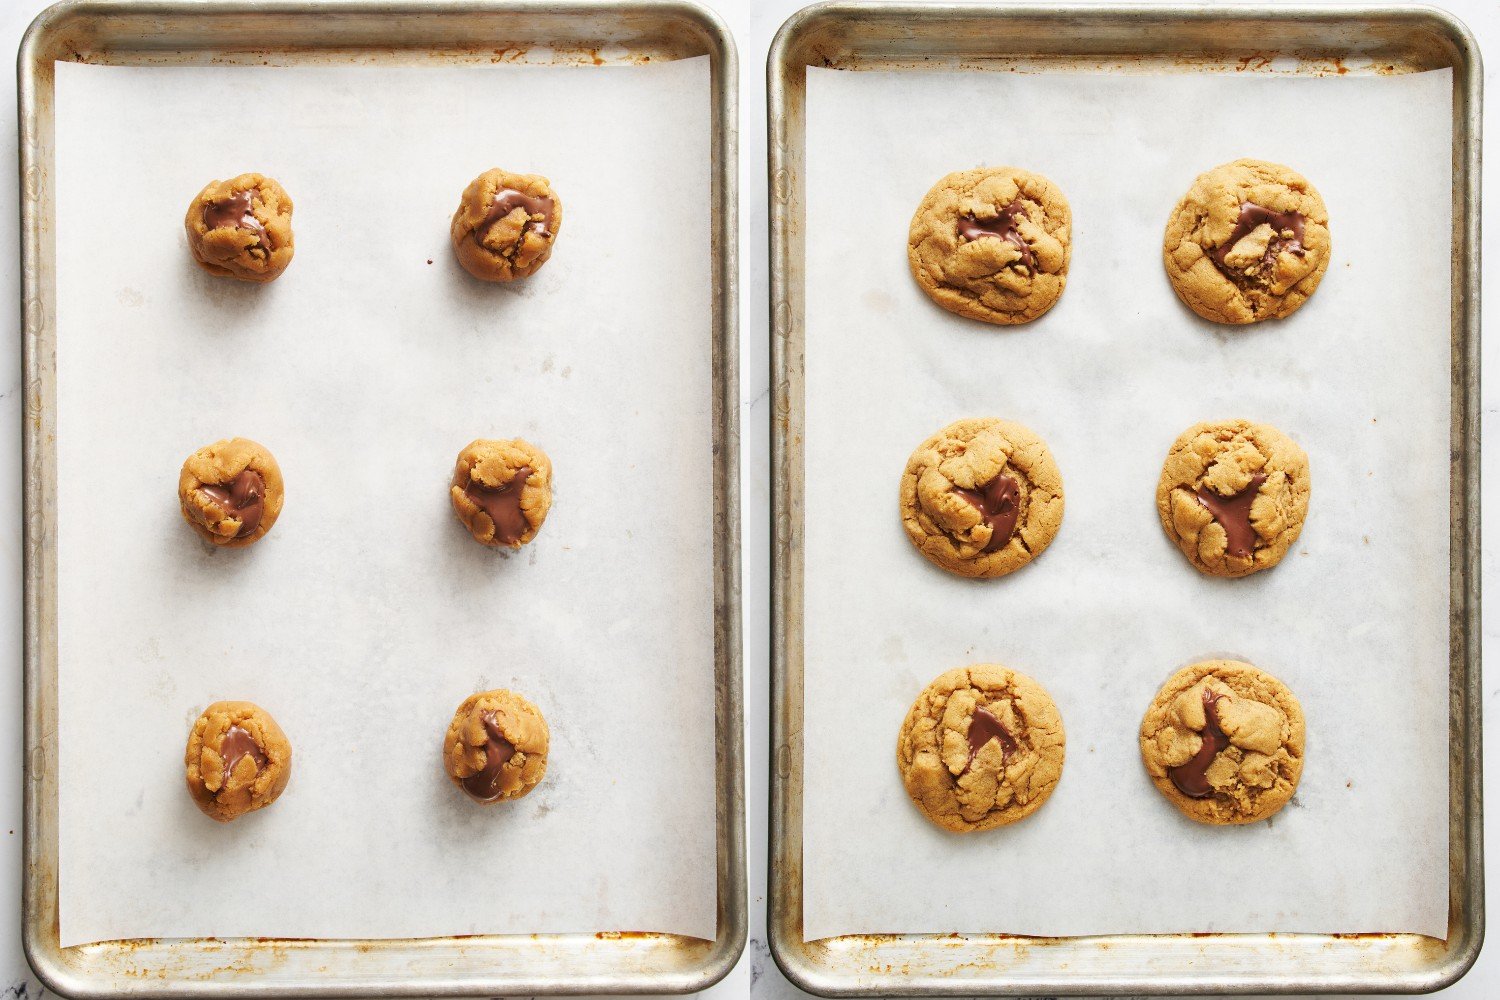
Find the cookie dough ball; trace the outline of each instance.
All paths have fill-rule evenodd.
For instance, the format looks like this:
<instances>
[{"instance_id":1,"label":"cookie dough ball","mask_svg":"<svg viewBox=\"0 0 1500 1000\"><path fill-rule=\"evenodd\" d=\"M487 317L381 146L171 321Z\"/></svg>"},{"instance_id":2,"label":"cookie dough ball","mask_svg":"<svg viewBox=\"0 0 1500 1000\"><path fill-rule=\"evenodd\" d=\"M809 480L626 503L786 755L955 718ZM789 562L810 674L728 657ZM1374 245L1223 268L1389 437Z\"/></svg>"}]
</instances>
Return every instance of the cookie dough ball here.
<instances>
[{"instance_id":1,"label":"cookie dough ball","mask_svg":"<svg viewBox=\"0 0 1500 1000\"><path fill-rule=\"evenodd\" d=\"M475 801L486 804L523 797L539 783L545 776L549 743L549 729L540 711L526 698L510 690L498 689L469 696L459 707L445 735L443 749L445 768L452 781Z\"/></svg>"},{"instance_id":2,"label":"cookie dough ball","mask_svg":"<svg viewBox=\"0 0 1500 1000\"><path fill-rule=\"evenodd\" d=\"M252 703L241 701L220 701L209 706L194 722L185 751L186 785L196 805L208 816L223 823L272 804L284 791L290 778L292 750L284 733L267 711Z\"/></svg>"},{"instance_id":3,"label":"cookie dough ball","mask_svg":"<svg viewBox=\"0 0 1500 1000\"><path fill-rule=\"evenodd\" d=\"M541 449L522 439L498 440L479 439L472 442L459 453L450 488L450 496L455 512L474 538L483 544L518 549L536 537L548 513L552 500L552 470L550 460Z\"/></svg>"},{"instance_id":4,"label":"cookie dough ball","mask_svg":"<svg viewBox=\"0 0 1500 1000\"><path fill-rule=\"evenodd\" d=\"M993 324L1010 325L1030 322L1048 311L1063 293L1070 256L1071 216L1069 205L1059 189L1046 177L1010 166L955 172L944 177L927 194L910 222L908 257L913 276L928 296L948 311Z\"/></svg>"},{"instance_id":5,"label":"cookie dough ball","mask_svg":"<svg viewBox=\"0 0 1500 1000\"><path fill-rule=\"evenodd\" d=\"M491 282L507 282L532 275L548 260L562 223L562 204L544 176L512 173L496 168L479 175L465 189L451 223L451 239L458 262L474 277Z\"/></svg>"},{"instance_id":6,"label":"cookie dough ball","mask_svg":"<svg viewBox=\"0 0 1500 1000\"><path fill-rule=\"evenodd\" d=\"M1201 174L1173 211L1164 238L1163 261L1176 295L1199 316L1217 323L1242 325L1291 315L1313 294L1327 269L1331 247L1326 208L1319 194L1305 178L1287 166L1253 159L1241 159Z\"/></svg>"},{"instance_id":7,"label":"cookie dough ball","mask_svg":"<svg viewBox=\"0 0 1500 1000\"><path fill-rule=\"evenodd\" d=\"M1197 569L1206 574L1223 577L1241 577L1276 565L1297 540L1307 515L1310 492L1309 456L1293 441L1274 427L1242 420L1199 423L1186 431L1173 443L1163 467L1156 498L1162 529Z\"/></svg>"},{"instance_id":8,"label":"cookie dough ball","mask_svg":"<svg viewBox=\"0 0 1500 1000\"><path fill-rule=\"evenodd\" d=\"M1064 761L1064 730L1056 706L1044 688L1028 676L996 664L981 664L945 671L922 691L905 718L897 742L897 761L904 786L919 809L930 821L953 832L972 832L1010 824L1028 816L1045 802L1059 781Z\"/></svg>"},{"instance_id":9,"label":"cookie dough ball","mask_svg":"<svg viewBox=\"0 0 1500 1000\"><path fill-rule=\"evenodd\" d=\"M1037 434L1019 424L990 417L956 421L928 438L911 454L901 479L899 493L901 517L908 537L926 558L946 570L967 577L999 577L1023 567L1048 547L1060 526L1064 508L1061 475L1049 450Z\"/></svg>"},{"instance_id":10,"label":"cookie dough ball","mask_svg":"<svg viewBox=\"0 0 1500 1000\"><path fill-rule=\"evenodd\" d=\"M1305 741L1304 717L1297 699L1279 680L1246 663L1229 660L1208 660L1181 669L1160 689L1141 722L1140 747L1145 766L1158 791L1191 819L1212 825L1243 824L1265 819L1280 810L1294 794L1302 772Z\"/></svg>"},{"instance_id":11,"label":"cookie dough ball","mask_svg":"<svg viewBox=\"0 0 1500 1000\"><path fill-rule=\"evenodd\" d=\"M294 247L291 219L293 207L291 198L276 180L257 173L246 173L227 181L212 181L194 198L187 211L185 223L189 248L198 264L212 274L257 282L269 282L280 276L292 260Z\"/></svg>"},{"instance_id":12,"label":"cookie dough ball","mask_svg":"<svg viewBox=\"0 0 1500 1000\"><path fill-rule=\"evenodd\" d=\"M282 509L284 494L282 477L275 459L265 447L249 439L235 438L217 442L199 449L184 462L179 479L179 499L184 518L201 536L216 545L230 547L248 546L268 534Z\"/></svg>"}]
</instances>

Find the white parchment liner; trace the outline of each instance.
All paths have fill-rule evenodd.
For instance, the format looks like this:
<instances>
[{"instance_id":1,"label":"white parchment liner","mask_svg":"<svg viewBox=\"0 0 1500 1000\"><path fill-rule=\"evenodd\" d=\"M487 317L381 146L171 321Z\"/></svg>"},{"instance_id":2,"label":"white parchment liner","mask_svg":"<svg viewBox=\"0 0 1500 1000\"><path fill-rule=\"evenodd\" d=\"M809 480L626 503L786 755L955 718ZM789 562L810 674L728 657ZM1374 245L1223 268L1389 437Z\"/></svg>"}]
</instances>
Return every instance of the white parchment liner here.
<instances>
[{"instance_id":1,"label":"white parchment liner","mask_svg":"<svg viewBox=\"0 0 1500 1000\"><path fill-rule=\"evenodd\" d=\"M137 936L399 937L469 933L664 931L713 938L716 900L711 517L710 102L706 59L643 67L57 68L61 857L61 944ZM182 785L182 752L192 717L216 698L250 698L273 713L294 743L294 776L276 806L222 827L196 812ZM566 205L553 259L525 285L489 286L469 278L451 258L447 223L468 180L490 166L547 174ZM208 276L189 261L181 222L187 204L205 182L253 169L276 176L295 199L296 259L279 282L260 288ZM486 809L470 804L440 771L440 739L457 704L471 692L501 685L526 693L549 719L552 749L546 781L524 801ZM452 513L446 491L457 451L473 438L523 436L545 448L555 464L555 503L537 542L510 558L472 542ZM195 447L232 434L252 437L272 449L286 477L287 506L270 536L247 551L212 551L181 522L175 492L179 464Z\"/></svg>"},{"instance_id":2,"label":"white parchment liner","mask_svg":"<svg viewBox=\"0 0 1500 1000\"><path fill-rule=\"evenodd\" d=\"M1448 869L1448 522L1451 78L1448 70L1396 78L809 71L807 124L805 933L808 939L862 932L1007 932L1056 936L1119 932L1264 931L1446 933ZM1037 677L1057 700L1067 732L1067 763L1055 796L1034 816L1010 828L960 837L931 826L908 801L894 762L897 729L917 692L942 670L984 660L1004 663ZM1318 294L1289 321L1236 329L1202 322L1176 301L1161 267L1161 238L1168 214L1199 172L1244 155L1287 163L1305 174L1327 200L1333 260ZM1159 686L1177 667L1219 653L1247 659L1286 681L1307 712L1306 770L1294 801L1271 821L1240 828L1204 828L1182 817L1149 784L1136 746L1140 718ZM948 171L1002 163L1027 167L1055 180L1073 207L1073 259L1060 305L1034 324L1007 330L952 316L929 302L909 275L905 244L910 217L927 189ZM1064 475L1067 511L1055 544L1032 565L1002 580L969 582L928 565L907 542L898 519L897 482L911 449L950 420L985 414L1024 422L1047 440ZM1236 582L1201 577L1162 535L1153 500L1167 446L1194 421L1234 417L1271 422L1300 442L1312 459L1311 513L1300 541L1278 569Z\"/></svg>"}]
</instances>

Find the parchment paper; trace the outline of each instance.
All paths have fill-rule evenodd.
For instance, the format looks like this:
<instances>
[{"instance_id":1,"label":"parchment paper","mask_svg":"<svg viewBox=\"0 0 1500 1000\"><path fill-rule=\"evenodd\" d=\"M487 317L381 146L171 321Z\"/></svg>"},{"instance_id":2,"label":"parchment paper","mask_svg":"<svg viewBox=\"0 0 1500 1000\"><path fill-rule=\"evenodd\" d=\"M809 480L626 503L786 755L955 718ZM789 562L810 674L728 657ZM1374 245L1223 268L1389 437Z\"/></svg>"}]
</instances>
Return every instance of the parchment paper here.
<instances>
[{"instance_id":1,"label":"parchment paper","mask_svg":"<svg viewBox=\"0 0 1500 1000\"><path fill-rule=\"evenodd\" d=\"M805 932L809 939L860 932L1009 932L1043 935L1192 931L1445 932L1447 903L1450 74L1317 79L1234 76L808 71ZM894 762L897 731L918 691L944 669L991 660L1034 675L1056 698L1067 732L1067 760L1057 792L1032 818L999 830L960 837L931 826L907 799ZM1236 329L1204 323L1178 303L1161 268L1161 238L1169 212L1199 172L1244 155L1288 163L1305 174L1327 200L1333 246L1331 266L1317 295L1289 321ZM1152 788L1138 756L1138 724L1160 684L1178 667L1217 654L1247 659L1287 682L1307 713L1306 769L1294 800L1272 820L1240 828L1204 828L1184 818ZM1062 301L1040 321L1009 330L961 319L930 303L910 276L904 247L911 216L926 190L949 170L1016 163L1051 177L1073 207L1073 257ZM1042 434L1060 464L1068 506L1056 542L1032 565L1002 580L967 582L926 563L905 539L897 509L897 480L913 447L951 420L983 414L1018 420ZM1311 511L1299 543L1276 570L1225 582L1198 575L1162 534L1154 494L1168 444L1195 421L1243 416L1276 424L1310 453Z\"/></svg>"},{"instance_id":2,"label":"parchment paper","mask_svg":"<svg viewBox=\"0 0 1500 1000\"><path fill-rule=\"evenodd\" d=\"M709 113L706 60L638 68L58 68L61 944L140 936L396 937L472 933L638 930L714 936L716 893L711 539ZM183 751L191 720L209 701L251 699L275 715L295 747L291 786L275 806L222 827L198 813L183 788ZM523 286L485 286L460 271L448 242L448 221L468 180L491 165L547 174L566 205L553 259ZM275 175L295 199L296 260L277 283L258 288L205 275L188 258L181 217L203 183L248 170ZM440 739L461 699L499 685L525 692L550 721L547 779L525 800L488 809L469 803L440 770ZM473 543L449 508L448 482L457 451L473 438L516 436L541 444L555 463L555 504L535 544L511 558ZM272 534L249 550L213 552L181 521L175 494L180 462L200 445L237 434L270 447L286 475L287 505Z\"/></svg>"}]
</instances>

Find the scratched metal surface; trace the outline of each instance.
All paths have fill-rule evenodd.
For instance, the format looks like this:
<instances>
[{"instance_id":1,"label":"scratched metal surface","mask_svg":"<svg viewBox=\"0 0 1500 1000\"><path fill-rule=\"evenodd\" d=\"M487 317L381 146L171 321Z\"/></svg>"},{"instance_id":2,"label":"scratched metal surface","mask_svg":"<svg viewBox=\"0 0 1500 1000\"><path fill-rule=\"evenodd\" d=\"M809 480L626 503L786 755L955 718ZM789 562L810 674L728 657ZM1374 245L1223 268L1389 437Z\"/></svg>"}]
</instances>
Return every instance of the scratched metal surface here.
<instances>
[{"instance_id":1,"label":"scratched metal surface","mask_svg":"<svg viewBox=\"0 0 1500 1000\"><path fill-rule=\"evenodd\" d=\"M734 44L719 18L692 0L474 0L428 3L417 0L369 0L331 5L303 0L221 0L211 6L186 0L86 0L58 4L41 13L22 42L18 64L21 194L25 521L25 813L23 941L29 962L50 990L71 997L367 996L448 996L691 992L712 985L736 964L746 937L740 596L737 251L737 71ZM170 65L211 64L282 65L376 63L443 65L515 61L577 66L697 57L711 58L713 386L717 856L718 908L716 940L627 932L574 935L501 935L402 940L148 939L59 948L57 917L55 328L54 323L53 65L57 61Z\"/></svg>"},{"instance_id":2,"label":"scratched metal surface","mask_svg":"<svg viewBox=\"0 0 1500 1000\"><path fill-rule=\"evenodd\" d=\"M767 923L772 952L784 973L799 987L820 995L1221 994L1423 992L1443 988L1465 973L1478 954L1484 931L1480 734L1479 271L1481 70L1477 45L1462 23L1439 10L1420 7L924 4L832 2L806 8L787 20L772 46L767 66L771 243L772 661L771 827ZM1447 940L1410 935L1216 934L1044 938L1001 935L850 935L804 943L802 925L802 595L805 82L807 65L848 69L949 69L1002 72L1044 68L1136 73L1399 73L1451 67L1454 73L1450 561L1450 902Z\"/></svg>"}]
</instances>

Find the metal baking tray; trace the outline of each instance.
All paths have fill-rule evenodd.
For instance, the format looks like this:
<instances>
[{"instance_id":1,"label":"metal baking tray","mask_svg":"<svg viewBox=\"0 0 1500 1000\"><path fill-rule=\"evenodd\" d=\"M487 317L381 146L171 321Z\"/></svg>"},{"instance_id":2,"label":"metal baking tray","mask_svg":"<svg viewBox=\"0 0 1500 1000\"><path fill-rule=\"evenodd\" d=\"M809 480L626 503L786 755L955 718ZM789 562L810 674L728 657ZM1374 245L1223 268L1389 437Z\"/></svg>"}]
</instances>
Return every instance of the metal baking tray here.
<instances>
[{"instance_id":1,"label":"metal baking tray","mask_svg":"<svg viewBox=\"0 0 1500 1000\"><path fill-rule=\"evenodd\" d=\"M768 926L773 955L789 979L819 995L1158 994L1424 992L1443 988L1465 973L1479 953L1484 926L1481 811L1479 313L1481 66L1477 44L1464 26L1445 12L1423 7L928 4L832 3L806 7L783 24L768 57L773 407L772 788ZM803 765L804 240L806 68L1000 70L1050 65L1070 68L1141 71L1408 72L1449 67L1453 69L1453 161L1450 602L1450 899L1446 940L1411 934L1179 934L1041 938L996 934L851 935L804 942L802 857Z\"/></svg>"},{"instance_id":2,"label":"metal baking tray","mask_svg":"<svg viewBox=\"0 0 1500 1000\"><path fill-rule=\"evenodd\" d=\"M32 967L49 989L68 997L389 996L476 996L596 993L683 993L705 988L729 972L746 938L739 537L736 123L737 73L735 47L722 20L692 0L635 0L619 3L566 0L465 0L461 3L390 0L329 4L264 0L81 1L56 4L41 14L24 37L18 57L25 390L25 804L24 947ZM55 302L54 64L59 61L138 65L477 64L503 60L586 66L702 56L709 56L712 138L712 371L717 870L717 932L714 941L624 929L609 933L446 937L409 940L141 939L60 948L58 914L57 573Z\"/></svg>"}]
</instances>

